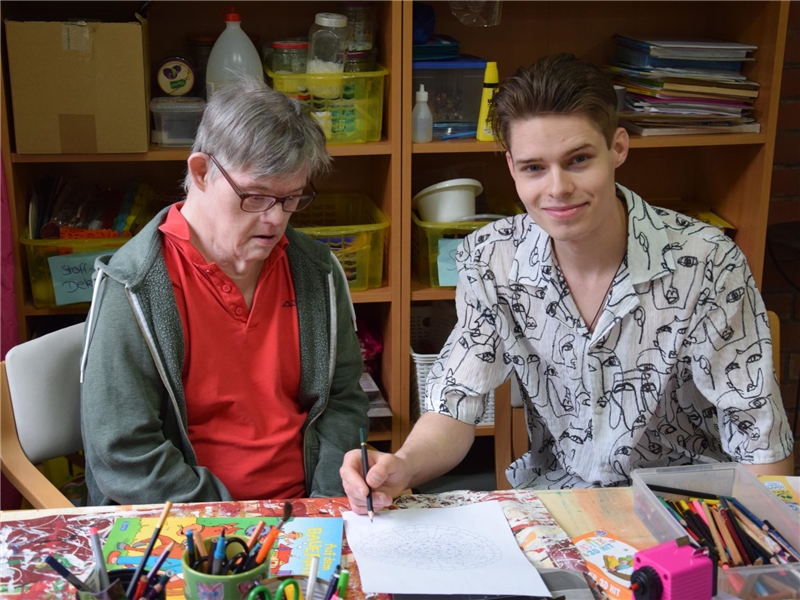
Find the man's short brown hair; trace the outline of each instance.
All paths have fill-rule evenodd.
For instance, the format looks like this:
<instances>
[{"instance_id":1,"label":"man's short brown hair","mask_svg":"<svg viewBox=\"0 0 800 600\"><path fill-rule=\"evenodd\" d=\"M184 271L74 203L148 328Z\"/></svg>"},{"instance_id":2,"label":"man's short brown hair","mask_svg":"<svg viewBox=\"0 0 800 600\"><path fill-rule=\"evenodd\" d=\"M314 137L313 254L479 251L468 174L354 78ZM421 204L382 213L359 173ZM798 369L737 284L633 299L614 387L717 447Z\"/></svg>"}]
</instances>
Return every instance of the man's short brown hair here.
<instances>
[{"instance_id":1,"label":"man's short brown hair","mask_svg":"<svg viewBox=\"0 0 800 600\"><path fill-rule=\"evenodd\" d=\"M495 137L509 150L512 123L540 116L553 115L583 115L599 128L606 139L609 149L618 125L616 106L616 93L609 77L595 65L578 59L573 54L555 54L540 58L528 67L519 68L515 74L502 82L492 100L490 115Z\"/></svg>"}]
</instances>

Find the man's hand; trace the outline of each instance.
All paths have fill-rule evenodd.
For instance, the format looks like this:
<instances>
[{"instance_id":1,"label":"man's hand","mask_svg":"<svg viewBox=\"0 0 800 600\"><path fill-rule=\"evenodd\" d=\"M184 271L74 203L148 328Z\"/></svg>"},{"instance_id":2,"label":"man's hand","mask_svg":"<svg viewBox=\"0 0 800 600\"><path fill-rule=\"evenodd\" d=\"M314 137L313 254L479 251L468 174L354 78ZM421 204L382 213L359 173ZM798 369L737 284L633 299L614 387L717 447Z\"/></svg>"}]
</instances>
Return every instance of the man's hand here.
<instances>
[{"instance_id":1,"label":"man's hand","mask_svg":"<svg viewBox=\"0 0 800 600\"><path fill-rule=\"evenodd\" d=\"M373 492L373 508L376 512L381 509L391 505L394 498L400 495L409 485L411 474L406 461L395 455L372 450L368 450L369 468L366 484L362 476L363 470L361 450L352 450L345 455L340 472L344 489L353 511L358 514L367 514L367 496L370 487Z\"/></svg>"}]
</instances>

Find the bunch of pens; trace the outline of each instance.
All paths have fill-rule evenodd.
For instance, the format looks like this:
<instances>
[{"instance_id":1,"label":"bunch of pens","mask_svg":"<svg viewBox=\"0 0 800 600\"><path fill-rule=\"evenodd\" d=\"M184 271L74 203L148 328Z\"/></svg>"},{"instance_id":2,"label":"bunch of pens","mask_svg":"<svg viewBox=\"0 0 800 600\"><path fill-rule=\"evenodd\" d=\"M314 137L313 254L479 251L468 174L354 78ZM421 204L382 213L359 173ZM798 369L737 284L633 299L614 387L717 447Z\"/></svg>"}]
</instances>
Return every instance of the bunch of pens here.
<instances>
[{"instance_id":1,"label":"bunch of pens","mask_svg":"<svg viewBox=\"0 0 800 600\"><path fill-rule=\"evenodd\" d=\"M285 523L291 518L293 506L290 502L285 502L282 517L278 524L270 529L263 541L258 541L265 526L265 521L259 521L249 540L245 541L237 537L226 537L224 532L212 543L212 547L207 547L207 543L199 532L187 531L186 535L188 562L193 570L216 576L221 576L245 573L258 567L265 562ZM229 556L228 548L231 546L238 546L239 551Z\"/></svg>"},{"instance_id":2,"label":"bunch of pens","mask_svg":"<svg viewBox=\"0 0 800 600\"><path fill-rule=\"evenodd\" d=\"M759 519L735 498L715 495L688 490L679 490L648 484L660 502L685 530L695 545L707 547L715 553L720 567L724 568L765 564L769 563L777 565L800 562L800 553L766 520Z\"/></svg>"},{"instance_id":3,"label":"bunch of pens","mask_svg":"<svg viewBox=\"0 0 800 600\"><path fill-rule=\"evenodd\" d=\"M325 596L325 600L346 600L347 588L349 580L349 571L346 566L342 567L341 565L337 566L330 580ZM307 600L314 600L310 598Z\"/></svg>"},{"instance_id":4,"label":"bunch of pens","mask_svg":"<svg viewBox=\"0 0 800 600\"><path fill-rule=\"evenodd\" d=\"M173 547L174 542L168 545L162 552L149 572L145 572L145 566L151 554L155 543L172 506L172 502L167 502L139 565L136 569L124 569L108 572L106 568L98 533L95 527L90 528L90 538L96 565L94 573L85 581L81 581L53 556L46 556L45 562L76 588L79 598L93 598L121 600L153 600L164 597L166 585L172 574L168 571L159 576L158 573Z\"/></svg>"}]
</instances>

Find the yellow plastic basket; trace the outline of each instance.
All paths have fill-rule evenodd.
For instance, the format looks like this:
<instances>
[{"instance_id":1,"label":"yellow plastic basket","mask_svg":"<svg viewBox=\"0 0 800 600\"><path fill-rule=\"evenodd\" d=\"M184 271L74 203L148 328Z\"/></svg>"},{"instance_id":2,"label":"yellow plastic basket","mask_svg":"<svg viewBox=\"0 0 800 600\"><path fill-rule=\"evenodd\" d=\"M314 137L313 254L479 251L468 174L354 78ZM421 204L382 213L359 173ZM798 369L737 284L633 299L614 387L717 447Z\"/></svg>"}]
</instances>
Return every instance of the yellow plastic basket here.
<instances>
[{"instance_id":1,"label":"yellow plastic basket","mask_svg":"<svg viewBox=\"0 0 800 600\"><path fill-rule=\"evenodd\" d=\"M50 308L58 305L54 288L48 257L72 254L94 253L102 251L114 252L131 238L57 239L29 239L27 228L20 239L20 243L25 247L33 302L37 308ZM80 283L86 287L91 287L93 268L93 259L86 261L84 271L77 279L73 277L73 285Z\"/></svg>"},{"instance_id":2,"label":"yellow plastic basket","mask_svg":"<svg viewBox=\"0 0 800 600\"><path fill-rule=\"evenodd\" d=\"M371 288L382 287L384 248L388 238L386 231L390 223L382 212L365 194L328 194L318 196L310 207L293 215L291 223L294 228L327 245L342 265L351 291L361 291Z\"/></svg>"},{"instance_id":3,"label":"yellow plastic basket","mask_svg":"<svg viewBox=\"0 0 800 600\"><path fill-rule=\"evenodd\" d=\"M439 243L440 239L462 239L471 233L490 223L486 221L452 222L431 222L421 221L415 212L412 212L412 263L413 269L419 281L431 287L453 287L440 285L438 267ZM490 213L512 215L523 213L523 209L510 198L486 198Z\"/></svg>"},{"instance_id":4,"label":"yellow plastic basket","mask_svg":"<svg viewBox=\"0 0 800 600\"><path fill-rule=\"evenodd\" d=\"M308 104L314 116L322 127L329 142L347 144L377 141L381 139L384 91L384 78L390 71L379 65L377 71L349 73L311 74L276 73L264 68L274 89Z\"/></svg>"}]
</instances>

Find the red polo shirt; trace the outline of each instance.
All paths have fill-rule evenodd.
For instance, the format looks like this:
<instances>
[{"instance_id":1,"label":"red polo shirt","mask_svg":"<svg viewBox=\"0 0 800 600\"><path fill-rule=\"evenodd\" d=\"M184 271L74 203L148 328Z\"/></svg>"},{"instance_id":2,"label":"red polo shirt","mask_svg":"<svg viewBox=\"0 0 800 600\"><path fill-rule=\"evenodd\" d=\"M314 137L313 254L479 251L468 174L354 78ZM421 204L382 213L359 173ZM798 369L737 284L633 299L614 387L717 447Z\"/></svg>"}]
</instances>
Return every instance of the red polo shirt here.
<instances>
[{"instance_id":1,"label":"red polo shirt","mask_svg":"<svg viewBox=\"0 0 800 600\"><path fill-rule=\"evenodd\" d=\"M163 252L182 321L185 343L185 357L182 377L187 407L188 434L200 465L206 467L223 482L235 499L296 498L305 496L302 437L300 431L307 415L297 403L300 378L299 328L295 296L286 249L288 242L284 236L264 262L250 311L237 285L214 263L207 263L191 242L189 225L181 213L182 203L173 206L159 229L163 234Z\"/></svg>"}]
</instances>

